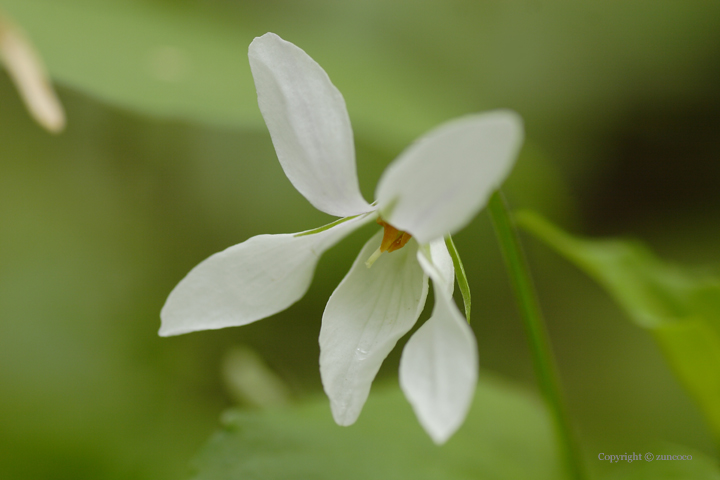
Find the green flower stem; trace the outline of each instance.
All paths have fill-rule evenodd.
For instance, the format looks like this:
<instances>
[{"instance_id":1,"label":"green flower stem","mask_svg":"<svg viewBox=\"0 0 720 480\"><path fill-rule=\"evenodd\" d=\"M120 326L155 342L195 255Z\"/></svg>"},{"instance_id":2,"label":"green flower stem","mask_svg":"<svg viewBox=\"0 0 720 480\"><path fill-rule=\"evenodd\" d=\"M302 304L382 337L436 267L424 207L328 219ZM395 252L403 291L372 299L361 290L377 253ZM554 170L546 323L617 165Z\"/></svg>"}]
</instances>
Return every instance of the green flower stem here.
<instances>
[{"instance_id":1,"label":"green flower stem","mask_svg":"<svg viewBox=\"0 0 720 480\"><path fill-rule=\"evenodd\" d=\"M518 234L507 205L500 191L496 191L491 197L488 207L510 276L510 280L518 302L531 349L534 367L541 391L553 419L556 433L569 478L580 480L586 477L578 447L568 421L561 393L560 383L548 336L527 264L519 240Z\"/></svg>"}]
</instances>

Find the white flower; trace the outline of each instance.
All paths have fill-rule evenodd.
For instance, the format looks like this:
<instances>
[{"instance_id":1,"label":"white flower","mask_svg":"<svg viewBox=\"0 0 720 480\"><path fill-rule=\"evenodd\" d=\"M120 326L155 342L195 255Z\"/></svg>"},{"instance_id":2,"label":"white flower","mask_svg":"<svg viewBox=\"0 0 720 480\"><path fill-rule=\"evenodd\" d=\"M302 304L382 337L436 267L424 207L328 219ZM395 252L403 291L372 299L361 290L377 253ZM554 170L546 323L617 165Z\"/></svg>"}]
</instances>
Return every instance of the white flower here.
<instances>
[{"instance_id":1,"label":"white flower","mask_svg":"<svg viewBox=\"0 0 720 480\"><path fill-rule=\"evenodd\" d=\"M324 251L364 224L380 218L385 227L387 253L379 256L383 230L371 238L330 298L322 317L320 369L325 391L330 399L333 416L339 425L350 425L357 420L379 367L399 339L413 327L424 306L430 277L435 289L435 305L430 319L413 335L403 350L400 367L400 385L424 428L436 443L444 443L460 426L471 403L479 369L474 335L452 299L455 271L443 237L462 228L473 218L509 173L522 141L522 123L517 114L505 110L463 117L441 125L416 141L391 164L380 180L372 206L360 194L355 167L353 135L344 100L323 69L301 49L269 32L253 41L248 51L259 104L284 172L299 192L319 210L343 218L325 227L297 234L259 235L212 256L193 269L171 293L161 313L160 335L167 336L200 330L245 325L284 310L302 297L310 285L317 261Z\"/></svg>"}]
</instances>

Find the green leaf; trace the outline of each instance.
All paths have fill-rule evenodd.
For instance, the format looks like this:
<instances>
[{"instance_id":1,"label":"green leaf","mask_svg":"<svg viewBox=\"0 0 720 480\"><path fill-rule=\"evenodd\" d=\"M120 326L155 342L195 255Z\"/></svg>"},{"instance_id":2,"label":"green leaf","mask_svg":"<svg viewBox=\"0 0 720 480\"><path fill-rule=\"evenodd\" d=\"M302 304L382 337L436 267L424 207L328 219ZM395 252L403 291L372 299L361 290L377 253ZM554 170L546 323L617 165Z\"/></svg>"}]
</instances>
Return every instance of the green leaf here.
<instances>
[{"instance_id":1,"label":"green leaf","mask_svg":"<svg viewBox=\"0 0 720 480\"><path fill-rule=\"evenodd\" d=\"M653 330L654 335L675 373L699 404L716 436L720 439L720 337L701 317L680 322L664 325Z\"/></svg>"},{"instance_id":2,"label":"green leaf","mask_svg":"<svg viewBox=\"0 0 720 480\"><path fill-rule=\"evenodd\" d=\"M524 211L516 214L518 224L553 248L600 283L628 314L636 324L651 331L674 372L699 405L716 437L720 443L720 279L707 274L700 274L663 262L638 242L623 240L586 240L576 238L562 231L535 213Z\"/></svg>"},{"instance_id":3,"label":"green leaf","mask_svg":"<svg viewBox=\"0 0 720 480\"><path fill-rule=\"evenodd\" d=\"M335 480L402 479L424 480L435 479L560 479L550 424L539 402L525 393L498 381L485 379L481 382L470 414L465 424L447 444L441 447L434 445L418 424L410 407L398 389L388 389L372 394L358 422L351 427L338 427L332 420L327 400L323 399L287 410L249 412L229 411L224 417L224 428L213 436L195 462L196 473L195 480L236 479L288 480L299 479Z\"/></svg>"},{"instance_id":4,"label":"green leaf","mask_svg":"<svg viewBox=\"0 0 720 480\"><path fill-rule=\"evenodd\" d=\"M378 53L373 29L361 28L352 35L347 35L352 15L341 23L313 18L312 9L289 13L248 3L235 5L227 2L183 2L124 0L0 0L0 5L29 35L45 62L53 80L117 106L152 115L234 127L264 129L247 56L247 49L253 38L272 30L305 50L327 70L330 76L347 98L355 130L369 133L377 143L399 147L439 121L457 114L441 99L426 98L422 103L407 88L417 80L415 73L396 63L389 62Z\"/></svg>"},{"instance_id":5,"label":"green leaf","mask_svg":"<svg viewBox=\"0 0 720 480\"><path fill-rule=\"evenodd\" d=\"M247 26L220 24L190 6L123 0L104 0L100 2L89 0L1 0L0 4L30 36L44 59L53 79L114 104L152 114L239 126L262 126L246 56L247 48L254 35Z\"/></svg>"}]
</instances>

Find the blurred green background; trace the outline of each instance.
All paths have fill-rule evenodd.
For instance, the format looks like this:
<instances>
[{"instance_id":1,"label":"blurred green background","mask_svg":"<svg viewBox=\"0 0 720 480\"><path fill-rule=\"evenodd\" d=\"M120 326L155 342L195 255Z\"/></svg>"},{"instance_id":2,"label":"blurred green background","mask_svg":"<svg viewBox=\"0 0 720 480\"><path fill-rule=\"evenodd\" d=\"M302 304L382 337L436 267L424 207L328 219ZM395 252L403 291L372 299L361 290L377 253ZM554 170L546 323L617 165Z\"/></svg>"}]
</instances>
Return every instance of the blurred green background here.
<instances>
[{"instance_id":1,"label":"blurred green background","mask_svg":"<svg viewBox=\"0 0 720 480\"><path fill-rule=\"evenodd\" d=\"M234 346L249 345L282 377L297 400L320 393L317 338L324 304L374 227L359 231L322 257L310 293L290 310L250 326L162 339L157 336L160 308L171 289L193 266L211 254L257 234L297 232L330 222L295 191L281 170L257 107L246 52L251 39L270 30L303 48L322 65L344 95L355 131L360 185L368 200L382 171L407 144L432 126L458 115L501 107L517 110L526 120L527 143L505 190L513 206L536 209L574 233L640 237L663 258L712 270L720 263L720 161L720 6L717 2L654 0L377 1L103 0L0 0L0 6L26 31L45 60L66 109L68 124L64 133L52 137L31 121L5 71L0 76L0 477L10 479L183 478L189 460L218 425L219 413L233 403L221 375L222 360ZM695 405L679 386L648 333L634 326L595 283L529 236L526 243L565 386L570 411L591 464L599 452L643 451L664 440L713 455L712 439ZM473 295L473 325L479 341L481 367L535 389L529 355L488 217L482 213L454 239L463 257ZM385 361L378 381L394 384L400 348Z\"/></svg>"}]
</instances>

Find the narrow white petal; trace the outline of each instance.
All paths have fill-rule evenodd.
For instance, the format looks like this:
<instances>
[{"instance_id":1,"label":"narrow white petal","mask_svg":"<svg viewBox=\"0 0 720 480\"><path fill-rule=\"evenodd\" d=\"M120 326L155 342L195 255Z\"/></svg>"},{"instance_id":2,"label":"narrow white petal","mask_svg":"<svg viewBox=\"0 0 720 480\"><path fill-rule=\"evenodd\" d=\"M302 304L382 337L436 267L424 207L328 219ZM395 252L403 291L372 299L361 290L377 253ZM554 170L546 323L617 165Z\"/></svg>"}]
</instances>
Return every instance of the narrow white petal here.
<instances>
[{"instance_id":1,"label":"narrow white petal","mask_svg":"<svg viewBox=\"0 0 720 480\"><path fill-rule=\"evenodd\" d=\"M478 355L474 334L451 298L454 285L454 271L451 257L443 240L438 240L418 251L417 257L422 269L432 278L435 294L435 303L431 317L410 339L403 350L400 366L400 385L423 427L437 444L442 444L456 431L465 419L474 395L478 373Z\"/></svg>"},{"instance_id":2,"label":"narrow white petal","mask_svg":"<svg viewBox=\"0 0 720 480\"><path fill-rule=\"evenodd\" d=\"M161 312L162 325L159 334L163 336L177 335L194 331L244 325L280 312L299 300L305 293L311 282L315 267L321 254L354 230L376 217L371 214L344 221L320 233L309 235L287 234L275 235L260 235L213 255L194 268L171 292Z\"/></svg>"},{"instance_id":3,"label":"narrow white petal","mask_svg":"<svg viewBox=\"0 0 720 480\"><path fill-rule=\"evenodd\" d=\"M404 247L392 253L385 253L369 268L364 264L368 257L379 247L382 236L380 231L364 247L347 275L332 295L324 312L320 337L320 368L324 388L330 400L334 420L341 425L349 425L355 422L368 396L371 384L383 361L399 339L412 328L423 308L427 293L427 278L416 260L417 244L413 239Z\"/></svg>"},{"instance_id":4,"label":"narrow white petal","mask_svg":"<svg viewBox=\"0 0 720 480\"><path fill-rule=\"evenodd\" d=\"M410 338L403 351L401 359L399 377L401 389L412 406L420 423L436 444L445 443L462 424L471 405L477 383L478 371L478 358L476 342L472 331L450 297L438 291L442 288L434 282L434 287L436 292L434 309L431 318Z\"/></svg>"},{"instance_id":5,"label":"narrow white petal","mask_svg":"<svg viewBox=\"0 0 720 480\"><path fill-rule=\"evenodd\" d=\"M443 238L432 242L428 245L421 247L418 252L417 257L422 268L435 283L442 286L447 296L451 297L454 290L455 279L453 262Z\"/></svg>"},{"instance_id":6,"label":"narrow white petal","mask_svg":"<svg viewBox=\"0 0 720 480\"><path fill-rule=\"evenodd\" d=\"M472 403L478 374L478 359L476 342L472 331L460 312L450 298L442 294L436 296L432 316L409 340L400 359L400 385L424 429L437 444L445 443L462 424Z\"/></svg>"},{"instance_id":7,"label":"narrow white petal","mask_svg":"<svg viewBox=\"0 0 720 480\"><path fill-rule=\"evenodd\" d=\"M352 129L343 97L320 66L300 48L270 32L254 39L249 48L249 60L257 91L259 106L269 130L280 162L287 176L299 192L318 209L332 215L348 216L368 211L372 208L363 198L359 190L355 161L355 153Z\"/></svg>"},{"instance_id":8,"label":"narrow white petal","mask_svg":"<svg viewBox=\"0 0 720 480\"><path fill-rule=\"evenodd\" d=\"M40 59L27 39L20 30L0 15L0 57L17 88L29 112L38 123L52 133L58 133L65 127L65 117L63 109L53 89Z\"/></svg>"},{"instance_id":9,"label":"narrow white petal","mask_svg":"<svg viewBox=\"0 0 720 480\"><path fill-rule=\"evenodd\" d=\"M387 169L380 180L376 193L380 213L383 219L397 228L413 235L421 245L462 229L480 209L484 207L493 191L499 187L511 171L523 140L522 119L515 113L504 109L483 114L471 115L450 121L427 133L404 151Z\"/></svg>"}]
</instances>

